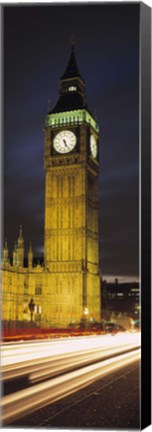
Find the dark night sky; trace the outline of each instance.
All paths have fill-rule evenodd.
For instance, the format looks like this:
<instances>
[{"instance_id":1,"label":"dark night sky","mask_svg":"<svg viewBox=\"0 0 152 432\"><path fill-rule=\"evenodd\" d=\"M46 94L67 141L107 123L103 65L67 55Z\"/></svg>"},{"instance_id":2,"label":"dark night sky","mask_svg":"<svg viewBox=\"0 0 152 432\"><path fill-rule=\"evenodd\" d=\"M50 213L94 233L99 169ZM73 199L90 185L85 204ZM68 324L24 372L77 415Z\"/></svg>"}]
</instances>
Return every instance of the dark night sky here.
<instances>
[{"instance_id":1,"label":"dark night sky","mask_svg":"<svg viewBox=\"0 0 152 432\"><path fill-rule=\"evenodd\" d=\"M23 224L23 230L26 254L30 240L33 244L34 256L43 256L44 222L44 187L43 148L43 128L49 98L53 109L58 97L59 80L65 69L70 55L70 35L74 34L77 63L86 84L86 92L88 104L92 112L96 109L100 132L100 245L101 269L103 276L117 276L138 278L138 223L139 155L139 52L139 4L109 4L91 4L51 5L39 6L4 6L4 13L4 171L4 234L8 240L9 251L11 256L14 243L18 236L19 224Z\"/></svg>"}]
</instances>

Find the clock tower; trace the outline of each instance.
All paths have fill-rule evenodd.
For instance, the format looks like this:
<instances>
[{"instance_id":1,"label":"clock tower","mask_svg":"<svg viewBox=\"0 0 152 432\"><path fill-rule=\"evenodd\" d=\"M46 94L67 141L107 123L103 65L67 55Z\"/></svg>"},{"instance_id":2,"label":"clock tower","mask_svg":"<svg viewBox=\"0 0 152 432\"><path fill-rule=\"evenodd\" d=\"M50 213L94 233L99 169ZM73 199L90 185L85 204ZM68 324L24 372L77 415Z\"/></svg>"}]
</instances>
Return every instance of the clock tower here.
<instances>
[{"instance_id":1,"label":"clock tower","mask_svg":"<svg viewBox=\"0 0 152 432\"><path fill-rule=\"evenodd\" d=\"M46 176L45 193L45 229L44 238L45 267L50 276L50 320L59 326L66 326L70 323L78 323L82 319L87 320L100 320L100 286L99 263L99 209L98 186L99 164L99 128L96 120L88 108L85 93L85 83L81 76L76 62L74 45L72 43L69 61L66 69L60 80L60 91L58 100L54 108L47 113L44 132L45 138L44 160Z\"/></svg>"}]
</instances>

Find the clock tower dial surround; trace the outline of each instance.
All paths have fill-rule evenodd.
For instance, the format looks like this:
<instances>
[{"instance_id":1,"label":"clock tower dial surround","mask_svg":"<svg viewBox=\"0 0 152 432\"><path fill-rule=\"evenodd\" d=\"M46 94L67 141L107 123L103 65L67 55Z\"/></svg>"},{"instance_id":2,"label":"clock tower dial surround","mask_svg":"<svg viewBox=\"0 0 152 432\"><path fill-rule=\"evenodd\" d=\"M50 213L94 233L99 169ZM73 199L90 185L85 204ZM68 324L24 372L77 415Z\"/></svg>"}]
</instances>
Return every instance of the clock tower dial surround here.
<instances>
[{"instance_id":1,"label":"clock tower dial surround","mask_svg":"<svg viewBox=\"0 0 152 432\"><path fill-rule=\"evenodd\" d=\"M52 315L52 325L65 326L71 323L75 324L83 320L100 320L100 285L99 262L99 198L98 194L99 158L99 128L96 121L88 109L84 89L84 82L79 72L75 57L74 47L72 46L70 58L65 72L61 78L60 85L60 96L53 110L47 114L44 133L45 140L44 161L46 174L45 191L45 266L51 274L52 280L50 288L50 321Z\"/></svg>"},{"instance_id":2,"label":"clock tower dial surround","mask_svg":"<svg viewBox=\"0 0 152 432\"><path fill-rule=\"evenodd\" d=\"M65 154L70 152L75 148L76 144L76 136L72 131L66 130L61 130L63 131L58 132L55 137L53 141L53 146L56 151L57 152L61 154Z\"/></svg>"}]
</instances>

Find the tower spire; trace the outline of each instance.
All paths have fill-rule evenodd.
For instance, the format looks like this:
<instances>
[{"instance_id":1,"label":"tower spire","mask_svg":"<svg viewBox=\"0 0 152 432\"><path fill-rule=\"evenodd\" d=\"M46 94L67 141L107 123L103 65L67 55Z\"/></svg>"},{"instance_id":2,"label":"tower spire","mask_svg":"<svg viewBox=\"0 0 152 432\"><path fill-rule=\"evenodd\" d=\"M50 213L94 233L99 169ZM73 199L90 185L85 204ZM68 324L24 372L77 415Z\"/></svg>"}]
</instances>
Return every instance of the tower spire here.
<instances>
[{"instance_id":1,"label":"tower spire","mask_svg":"<svg viewBox=\"0 0 152 432\"><path fill-rule=\"evenodd\" d=\"M17 245L18 243L17 250L17 264L18 266L22 266L23 268L24 258L24 242L22 232L22 225L20 225L19 234L18 240Z\"/></svg>"},{"instance_id":2,"label":"tower spire","mask_svg":"<svg viewBox=\"0 0 152 432\"><path fill-rule=\"evenodd\" d=\"M60 89L59 98L54 108L48 113L56 113L74 110L87 108L87 105L85 93L85 84L84 80L81 75L78 68L75 54L74 43L74 36L72 35L70 39L71 45L71 50L68 63L64 72L61 77L60 82Z\"/></svg>"},{"instance_id":3,"label":"tower spire","mask_svg":"<svg viewBox=\"0 0 152 432\"><path fill-rule=\"evenodd\" d=\"M84 81L80 74L77 64L76 58L75 56L75 52L74 39L72 36L71 41L71 51L69 60L66 68L64 73L61 77L61 81L70 79L77 78L81 80L84 84Z\"/></svg>"},{"instance_id":4,"label":"tower spire","mask_svg":"<svg viewBox=\"0 0 152 432\"><path fill-rule=\"evenodd\" d=\"M7 238L5 239L5 243L3 251L3 260L4 264L8 264L9 262L8 251Z\"/></svg>"},{"instance_id":5,"label":"tower spire","mask_svg":"<svg viewBox=\"0 0 152 432\"><path fill-rule=\"evenodd\" d=\"M14 245L13 256L13 266L16 266L17 264L17 244L16 241Z\"/></svg>"},{"instance_id":6,"label":"tower spire","mask_svg":"<svg viewBox=\"0 0 152 432\"><path fill-rule=\"evenodd\" d=\"M29 246L28 257L28 266L30 269L33 265L33 254L31 242L30 242Z\"/></svg>"}]
</instances>

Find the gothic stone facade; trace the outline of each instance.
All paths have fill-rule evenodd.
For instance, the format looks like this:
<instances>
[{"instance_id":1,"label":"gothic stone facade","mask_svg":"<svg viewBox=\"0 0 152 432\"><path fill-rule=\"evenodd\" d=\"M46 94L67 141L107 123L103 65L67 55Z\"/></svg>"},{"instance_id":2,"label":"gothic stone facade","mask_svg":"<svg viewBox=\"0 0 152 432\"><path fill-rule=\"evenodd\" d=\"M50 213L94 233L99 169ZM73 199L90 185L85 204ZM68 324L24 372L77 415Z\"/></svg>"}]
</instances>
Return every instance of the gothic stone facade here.
<instances>
[{"instance_id":1,"label":"gothic stone facade","mask_svg":"<svg viewBox=\"0 0 152 432\"><path fill-rule=\"evenodd\" d=\"M33 266L33 254L31 245L28 254L28 266L24 268L24 244L21 226L18 240L13 253L13 265L9 261L7 241L5 245L3 255L3 319L7 321L27 321L31 319L29 304L32 298L35 305L33 315L33 319L43 326L65 327L72 323L79 323L82 318L99 321L101 317L100 312L100 286L99 263L99 208L98 187L99 165L99 128L96 120L88 108L84 89L85 85L77 66L74 47L72 44L68 65L60 81L60 95L55 107L49 111L45 120L44 139L44 161L46 177L45 196L44 258L44 265Z\"/></svg>"}]
</instances>

